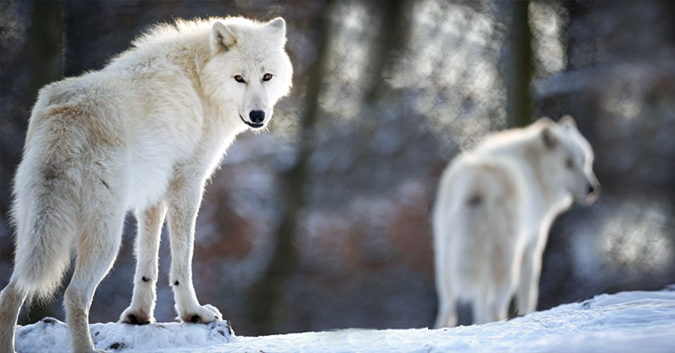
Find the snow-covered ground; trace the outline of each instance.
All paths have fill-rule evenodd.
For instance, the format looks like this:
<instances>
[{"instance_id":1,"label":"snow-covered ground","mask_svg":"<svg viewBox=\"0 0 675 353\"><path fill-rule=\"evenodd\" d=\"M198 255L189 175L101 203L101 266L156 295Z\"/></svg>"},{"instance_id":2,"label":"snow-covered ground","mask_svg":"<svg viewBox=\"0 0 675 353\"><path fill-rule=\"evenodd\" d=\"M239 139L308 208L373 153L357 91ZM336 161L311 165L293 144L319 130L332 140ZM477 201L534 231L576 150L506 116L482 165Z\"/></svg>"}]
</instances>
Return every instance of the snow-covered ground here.
<instances>
[{"instance_id":1,"label":"snow-covered ground","mask_svg":"<svg viewBox=\"0 0 675 353\"><path fill-rule=\"evenodd\" d=\"M97 348L115 352L163 352L167 353L188 352L331 352L481 352L485 351L514 352L675 352L675 286L665 290L653 292L640 291L626 292L610 295L604 294L583 302L568 304L508 321L478 326L466 326L436 330L427 329L373 330L352 329L327 332L314 332L257 337L239 337L235 336L226 320L208 325L169 323L140 326L111 323L90 325ZM52 319L46 319L38 323L17 328L17 352L69 352L65 323Z\"/></svg>"}]
</instances>

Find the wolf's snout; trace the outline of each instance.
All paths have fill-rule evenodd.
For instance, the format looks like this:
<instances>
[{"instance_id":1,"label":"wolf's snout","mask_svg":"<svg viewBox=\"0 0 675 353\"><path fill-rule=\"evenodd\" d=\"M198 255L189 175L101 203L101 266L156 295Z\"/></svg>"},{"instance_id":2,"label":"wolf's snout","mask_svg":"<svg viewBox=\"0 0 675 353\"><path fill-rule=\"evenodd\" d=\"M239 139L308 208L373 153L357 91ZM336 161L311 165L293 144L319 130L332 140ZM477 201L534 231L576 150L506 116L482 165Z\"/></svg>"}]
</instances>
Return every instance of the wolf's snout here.
<instances>
[{"instance_id":1,"label":"wolf's snout","mask_svg":"<svg viewBox=\"0 0 675 353\"><path fill-rule=\"evenodd\" d=\"M264 111L258 110L252 110L249 115L251 122L255 124L259 124L263 122L265 117L265 115Z\"/></svg>"},{"instance_id":2,"label":"wolf's snout","mask_svg":"<svg viewBox=\"0 0 675 353\"><path fill-rule=\"evenodd\" d=\"M586 199L589 204L593 203L598 197L601 189L600 184L596 182L594 183L590 183L590 181L587 185Z\"/></svg>"}]
</instances>

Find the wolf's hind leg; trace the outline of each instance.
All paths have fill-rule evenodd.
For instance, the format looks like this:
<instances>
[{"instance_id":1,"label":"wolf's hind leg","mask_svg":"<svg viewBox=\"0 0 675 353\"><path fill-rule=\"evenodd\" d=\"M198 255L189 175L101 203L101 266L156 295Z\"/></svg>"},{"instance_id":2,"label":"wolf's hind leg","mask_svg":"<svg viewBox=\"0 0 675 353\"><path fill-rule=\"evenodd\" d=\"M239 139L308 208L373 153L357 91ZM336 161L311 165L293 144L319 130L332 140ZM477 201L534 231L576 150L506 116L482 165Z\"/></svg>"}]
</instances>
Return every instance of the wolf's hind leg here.
<instances>
[{"instance_id":1,"label":"wolf's hind leg","mask_svg":"<svg viewBox=\"0 0 675 353\"><path fill-rule=\"evenodd\" d=\"M435 261L436 265L436 285L438 301L438 310L434 328L451 327L456 326L457 322L457 317L456 308L457 302L455 293L452 287L451 278L453 269L448 258L449 252L445 247L441 249L436 249L436 257Z\"/></svg>"},{"instance_id":2,"label":"wolf's hind leg","mask_svg":"<svg viewBox=\"0 0 675 353\"><path fill-rule=\"evenodd\" d=\"M158 277L158 254L162 227L166 213L167 208L165 202L161 201L159 203L142 212L137 213L138 234L136 240L135 252L137 261L137 265L134 280L134 290L131 304L122 314L120 318L120 322L142 325L154 322L154 311L156 299L156 284Z\"/></svg>"},{"instance_id":3,"label":"wolf's hind leg","mask_svg":"<svg viewBox=\"0 0 675 353\"><path fill-rule=\"evenodd\" d=\"M14 352L14 339L15 327L20 309L27 296L26 294L21 292L12 279L8 285L0 293L0 352Z\"/></svg>"},{"instance_id":4,"label":"wolf's hind leg","mask_svg":"<svg viewBox=\"0 0 675 353\"><path fill-rule=\"evenodd\" d=\"M66 318L74 352L95 352L88 324L89 311L96 287L111 268L119 248L124 218L124 212L121 207L117 210L106 209L101 205L95 205L99 212L98 217L91 217L83 221L84 224L77 240L77 255L74 273L65 293Z\"/></svg>"},{"instance_id":5,"label":"wolf's hind leg","mask_svg":"<svg viewBox=\"0 0 675 353\"><path fill-rule=\"evenodd\" d=\"M538 289L542 263L542 254L543 250L537 249L526 249L523 255L521 270L521 276L516 295L516 308L518 315L526 315L535 311L538 299Z\"/></svg>"},{"instance_id":6,"label":"wolf's hind leg","mask_svg":"<svg viewBox=\"0 0 675 353\"><path fill-rule=\"evenodd\" d=\"M439 307L435 324L433 328L452 327L457 326L456 300L453 295L449 295L444 298L439 297Z\"/></svg>"}]
</instances>

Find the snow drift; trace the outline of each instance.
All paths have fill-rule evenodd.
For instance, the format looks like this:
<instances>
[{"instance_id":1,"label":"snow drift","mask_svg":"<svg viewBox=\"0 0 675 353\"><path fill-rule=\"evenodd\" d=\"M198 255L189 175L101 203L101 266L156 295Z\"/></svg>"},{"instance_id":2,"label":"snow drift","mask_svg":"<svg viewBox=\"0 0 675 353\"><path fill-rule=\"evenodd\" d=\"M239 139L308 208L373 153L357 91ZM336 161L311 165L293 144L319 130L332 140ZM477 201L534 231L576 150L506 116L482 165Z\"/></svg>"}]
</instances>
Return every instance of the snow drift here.
<instances>
[{"instance_id":1,"label":"snow drift","mask_svg":"<svg viewBox=\"0 0 675 353\"><path fill-rule=\"evenodd\" d=\"M480 325L441 329L370 330L354 329L325 332L314 332L256 337L237 337L226 320L207 325L179 323L163 323L141 326L113 323L90 325L96 348L117 352L162 352L166 353L187 352L351 352L480 352L489 351L512 352L593 352L603 351L622 352L675 352L675 285L667 289L653 292L639 291L600 295L586 301L564 305L511 320ZM58 352L69 352L69 342L65 324L55 319L47 318L37 323L17 328L16 347L19 353Z\"/></svg>"}]
</instances>

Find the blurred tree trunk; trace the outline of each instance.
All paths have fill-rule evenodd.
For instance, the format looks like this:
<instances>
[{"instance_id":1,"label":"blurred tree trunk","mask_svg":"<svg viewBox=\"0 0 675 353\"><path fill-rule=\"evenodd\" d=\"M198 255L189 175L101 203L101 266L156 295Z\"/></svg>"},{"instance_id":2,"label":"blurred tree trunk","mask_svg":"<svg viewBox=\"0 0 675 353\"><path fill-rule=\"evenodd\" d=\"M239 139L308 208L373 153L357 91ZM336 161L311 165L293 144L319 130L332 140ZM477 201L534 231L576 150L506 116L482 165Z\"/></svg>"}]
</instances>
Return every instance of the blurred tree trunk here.
<instances>
[{"instance_id":1,"label":"blurred tree trunk","mask_svg":"<svg viewBox=\"0 0 675 353\"><path fill-rule=\"evenodd\" d=\"M406 0L389 0L379 4L385 8L378 32L370 46L370 54L371 68L364 96L365 104L373 103L383 96L386 91L385 78L388 72L393 69L396 63L394 59L398 56L401 56L406 44L410 25L409 19L410 11L410 2Z\"/></svg>"},{"instance_id":2,"label":"blurred tree trunk","mask_svg":"<svg viewBox=\"0 0 675 353\"><path fill-rule=\"evenodd\" d=\"M61 1L36 1L31 4L31 25L29 29L28 42L30 73L30 90L23 96L25 100L24 106L30 106L34 104L38 90L44 85L62 78L63 72L63 59L64 39L63 16ZM3 152L1 163L3 171L2 176L12 176L20 160L22 148L2 147ZM10 207L11 193L8 187L9 183L2 183L3 187L0 191L0 211L5 216ZM28 116L22 116L12 119L11 125L17 126L17 130L25 134Z\"/></svg>"},{"instance_id":3,"label":"blurred tree trunk","mask_svg":"<svg viewBox=\"0 0 675 353\"><path fill-rule=\"evenodd\" d=\"M297 153L294 164L288 168L282 176L282 184L283 200L281 220L275 232L276 243L270 260L265 271L251 287L251 293L248 299L253 321L258 335L265 335L277 333L277 328L284 318L283 308L284 284L295 268L297 260L297 254L295 243L300 215L306 201L306 185L309 179L309 159L315 147L315 128L319 115L319 100L321 95L323 79L326 75L332 27L333 1L328 0L325 5L325 9L319 17L317 27L320 31L317 41L319 45L316 60L309 69L309 78L306 85L305 98L305 111L301 118Z\"/></svg>"},{"instance_id":4,"label":"blurred tree trunk","mask_svg":"<svg viewBox=\"0 0 675 353\"><path fill-rule=\"evenodd\" d=\"M375 116L384 117L388 116L384 112L394 109L390 104L392 100L392 93L386 79L391 71L397 69L397 58L402 58L409 36L411 8L412 1L404 0L389 0L373 4L369 1L365 1L371 6L384 9L377 32L369 44L370 64L366 69L369 74L367 78L363 104L361 108L359 122L361 126L358 132L360 136L359 140L364 146L358 151L367 151L370 146L372 136L384 122L372 118ZM404 98L399 101L404 102Z\"/></svg>"},{"instance_id":5,"label":"blurred tree trunk","mask_svg":"<svg viewBox=\"0 0 675 353\"><path fill-rule=\"evenodd\" d=\"M532 103L531 86L533 67L533 57L531 40L532 38L528 14L529 0L511 1L511 9L512 13L509 32L509 51L507 71L507 121L509 127L520 127L528 125L532 120Z\"/></svg>"},{"instance_id":6,"label":"blurred tree trunk","mask_svg":"<svg viewBox=\"0 0 675 353\"><path fill-rule=\"evenodd\" d=\"M36 100L39 89L47 84L63 78L65 39L63 6L61 1L34 1L32 5L32 16L28 42L30 62L30 89L25 96L29 101L25 106L32 106ZM30 309L30 313L27 317L29 323L34 323L47 316L55 316L50 307L47 303L36 302ZM20 161L20 156L16 156L16 163Z\"/></svg>"},{"instance_id":7,"label":"blurred tree trunk","mask_svg":"<svg viewBox=\"0 0 675 353\"><path fill-rule=\"evenodd\" d=\"M33 1L32 22L29 40L31 79L31 98L34 103L38 90L44 85L62 78L64 65L63 54L65 42L64 29L64 19L62 5L61 1Z\"/></svg>"},{"instance_id":8,"label":"blurred tree trunk","mask_svg":"<svg viewBox=\"0 0 675 353\"><path fill-rule=\"evenodd\" d=\"M506 72L507 92L507 123L509 128L528 126L532 121L532 110L533 102L531 90L533 71L533 62L532 35L530 26L528 9L530 0L511 0L510 5L511 17L509 25L508 51ZM509 318L523 315L515 310L515 298L513 298L509 306Z\"/></svg>"}]
</instances>

